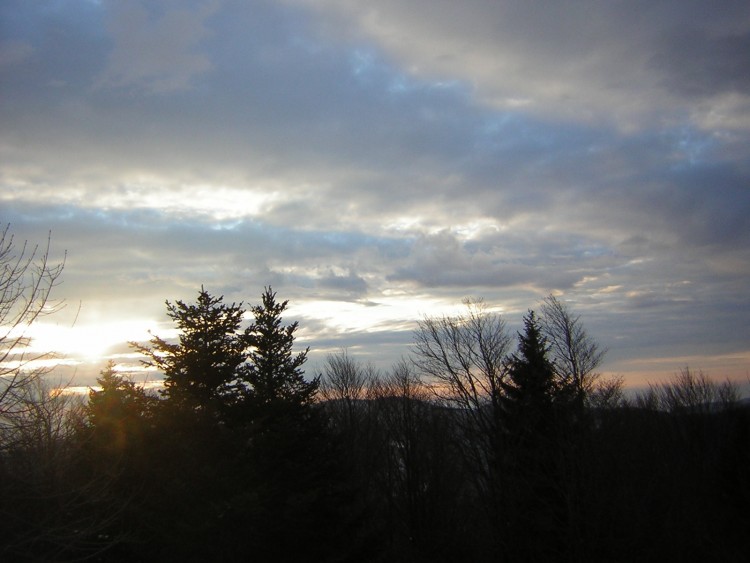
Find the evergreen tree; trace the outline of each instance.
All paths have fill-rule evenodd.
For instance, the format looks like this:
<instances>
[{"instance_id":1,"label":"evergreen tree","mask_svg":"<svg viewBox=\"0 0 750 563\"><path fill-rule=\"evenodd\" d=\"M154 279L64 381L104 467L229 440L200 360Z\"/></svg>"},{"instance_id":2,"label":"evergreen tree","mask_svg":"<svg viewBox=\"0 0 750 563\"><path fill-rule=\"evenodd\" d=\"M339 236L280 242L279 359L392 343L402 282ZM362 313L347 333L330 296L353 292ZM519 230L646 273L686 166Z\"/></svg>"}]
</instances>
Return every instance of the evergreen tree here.
<instances>
[{"instance_id":1,"label":"evergreen tree","mask_svg":"<svg viewBox=\"0 0 750 563\"><path fill-rule=\"evenodd\" d=\"M308 349L295 354L293 348L298 323L284 324L282 314L286 309L288 301L278 302L275 294L269 286L263 291L261 304L251 308L255 321L245 332L245 341L249 349L243 380L250 390L242 427L247 434L246 479L253 492L250 503L245 498L236 500L237 515L248 542L247 549L259 560L267 561L324 560L331 558L347 545L340 534L341 512L345 510L337 452L328 439L324 420L313 402L319 383L318 378L306 382L302 368L307 358Z\"/></svg>"},{"instance_id":2,"label":"evergreen tree","mask_svg":"<svg viewBox=\"0 0 750 563\"><path fill-rule=\"evenodd\" d=\"M155 399L147 395L143 387L116 372L114 362L110 360L96 381L102 390L90 389L88 403L85 410L87 421L94 433L94 437L101 446L111 451L121 453L127 448L132 446L141 439L144 422L152 415Z\"/></svg>"},{"instance_id":3,"label":"evergreen tree","mask_svg":"<svg viewBox=\"0 0 750 563\"><path fill-rule=\"evenodd\" d=\"M244 457L248 446L247 435L238 431L237 414L249 393L247 385L241 381L247 359L247 349L242 328L244 310L241 304L227 304L201 287L196 303L166 302L167 313L179 331L176 340L168 341L155 335L147 345L132 345L146 356L145 364L156 368L164 374L164 390L153 420L154 428L146 445L147 463L138 463L136 470L141 486L135 492L142 525L138 527L139 534L133 544L133 560L160 559L187 561L237 560L224 554L236 548L227 536L240 533L225 517L236 503L245 509L253 503L237 501L252 497L253 486L248 481Z\"/></svg>"},{"instance_id":4,"label":"evergreen tree","mask_svg":"<svg viewBox=\"0 0 750 563\"><path fill-rule=\"evenodd\" d=\"M148 357L147 363L164 372L166 389L156 416L150 464L141 468L149 494L143 495L141 509L163 540L149 535L139 538L139 544L160 543L162 558L185 560L244 560L249 552L258 561L325 560L328 551L343 546L337 526L340 507L335 447L329 442L322 417L313 403L319 380L305 381L302 367L307 358L307 349L295 354L293 349L297 322L285 326L282 317L288 302L276 302L276 293L266 287L260 305L251 308L254 321L244 332L240 328L244 312L238 304L227 305L201 288L197 304L167 303L168 312L180 331L178 341L173 344L155 336L148 346L134 346Z\"/></svg>"},{"instance_id":5,"label":"evergreen tree","mask_svg":"<svg viewBox=\"0 0 750 563\"><path fill-rule=\"evenodd\" d=\"M302 366L306 361L309 348L294 355L293 346L298 323L294 322L286 326L282 324L282 314L286 309L288 301L276 302L276 293L268 286L262 294L262 304L251 308L255 323L246 330L244 341L250 350L243 380L252 388L252 406L262 411L281 405L299 407L311 405L319 384L318 378L309 381L305 380Z\"/></svg>"},{"instance_id":6,"label":"evergreen tree","mask_svg":"<svg viewBox=\"0 0 750 563\"><path fill-rule=\"evenodd\" d=\"M174 304L166 301L168 315L175 323L180 332L177 343L170 343L155 335L151 340L150 347L132 343L133 347L148 358L144 364L158 368L164 375L164 395L171 404L197 411L217 413L237 402L245 390L239 382L241 367L246 362L245 342L240 327L243 317L242 303L227 305L223 303L223 296L213 297L202 286L196 304L186 304L178 299Z\"/></svg>"},{"instance_id":7,"label":"evergreen tree","mask_svg":"<svg viewBox=\"0 0 750 563\"><path fill-rule=\"evenodd\" d=\"M562 444L558 433L556 412L557 386L554 365L548 358L548 346L537 318L532 310L524 318L524 331L518 334L518 352L508 359L508 377L504 384L505 395L503 399L505 424L507 437L505 463L507 522L506 533L514 550L508 560L560 560L563 549L561 533L564 528L564 497L561 486L560 455Z\"/></svg>"},{"instance_id":8,"label":"evergreen tree","mask_svg":"<svg viewBox=\"0 0 750 563\"><path fill-rule=\"evenodd\" d=\"M507 368L507 378L503 385L505 393L504 404L506 415L506 423L509 429L521 442L536 438L549 432L552 422L553 408L556 392L555 371L554 366L548 358L548 346L534 311L530 311L524 318L524 332L518 334L518 353L510 356Z\"/></svg>"}]
</instances>

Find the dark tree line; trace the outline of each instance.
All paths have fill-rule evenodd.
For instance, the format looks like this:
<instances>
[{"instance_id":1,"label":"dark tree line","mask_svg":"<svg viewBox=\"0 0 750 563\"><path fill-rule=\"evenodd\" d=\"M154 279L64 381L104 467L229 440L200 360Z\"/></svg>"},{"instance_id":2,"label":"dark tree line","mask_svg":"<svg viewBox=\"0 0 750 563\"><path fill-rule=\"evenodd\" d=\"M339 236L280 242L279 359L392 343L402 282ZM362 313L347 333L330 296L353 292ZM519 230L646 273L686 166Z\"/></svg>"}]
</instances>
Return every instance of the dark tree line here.
<instances>
[{"instance_id":1,"label":"dark tree line","mask_svg":"<svg viewBox=\"0 0 750 563\"><path fill-rule=\"evenodd\" d=\"M201 288L196 303L166 302L167 313L180 333L174 342L154 336L148 344L131 344L164 378L163 390L152 394L108 364L84 404L44 386L44 379L19 372L5 377L0 402L0 559L14 561L586 561L745 560L750 486L750 412L738 402L737 389L685 368L673 381L627 399L618 380L601 380L596 373L604 352L567 307L551 295L525 317L521 332L511 336L504 320L479 301L468 301L465 315L423 319L415 332L413 353L384 374L343 351L329 355L319 377L305 378L306 350L294 351L297 323L285 324L282 316L288 304L267 287L258 306L229 303ZM60 271L53 269L38 282L52 284ZM23 343L2 341L9 351Z\"/></svg>"},{"instance_id":2,"label":"dark tree line","mask_svg":"<svg viewBox=\"0 0 750 563\"><path fill-rule=\"evenodd\" d=\"M750 546L746 531L750 522L746 509L750 495L750 410L740 402L736 386L713 382L703 374L684 369L672 381L627 398L619 380L600 380L595 371L604 353L566 306L550 296L542 304L540 317L530 311L517 338L510 338L503 319L487 311L481 302L469 302L465 316L424 319L415 334L415 356L384 375L357 363L346 351L329 356L321 383L331 424L345 442L370 514L368 528L379 541L383 561L743 561Z\"/></svg>"},{"instance_id":3,"label":"dark tree line","mask_svg":"<svg viewBox=\"0 0 750 563\"><path fill-rule=\"evenodd\" d=\"M284 325L281 317L288 303L276 301L276 295L269 287L262 295L262 304L251 308L253 323L241 329L245 312L241 304L229 304L201 289L196 304L166 302L168 314L180 331L174 344L155 335L148 345L132 344L152 365L164 374L164 389L158 398L150 397L126 379L105 372L100 379L101 391L92 391L87 409L92 461L108 456L101 470L114 473L116 511L123 511L112 537L123 538L106 554L109 560L169 560L192 561L256 559L266 561L293 560L298 554L324 554L336 550L330 540L338 525L335 516L340 506L339 483L323 419L313 404L319 380L305 381L302 369L308 351L292 352L296 323ZM125 434L113 441L113 431Z\"/></svg>"}]
</instances>

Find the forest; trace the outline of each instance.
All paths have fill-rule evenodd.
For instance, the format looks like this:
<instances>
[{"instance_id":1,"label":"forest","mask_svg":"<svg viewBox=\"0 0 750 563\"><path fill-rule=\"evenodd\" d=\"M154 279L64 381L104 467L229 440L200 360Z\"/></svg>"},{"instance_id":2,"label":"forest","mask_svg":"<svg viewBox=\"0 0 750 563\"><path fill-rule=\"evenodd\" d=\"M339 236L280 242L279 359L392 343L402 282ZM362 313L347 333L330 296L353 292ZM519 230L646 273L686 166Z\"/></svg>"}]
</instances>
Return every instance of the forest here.
<instances>
[{"instance_id":1,"label":"forest","mask_svg":"<svg viewBox=\"0 0 750 563\"><path fill-rule=\"evenodd\" d=\"M735 385L684 367L669 381L635 394L625 393L622 380L601 378L597 372L605 353L577 315L551 294L525 316L522 330L513 335L502 317L479 300L467 301L463 314L419 320L410 354L385 372L343 350L328 355L320 373L305 373L308 350L294 347L298 324L283 321L287 305L270 286L263 289L257 306L231 303L201 287L194 302L166 301L166 311L180 337L130 343L148 365L164 375L161 389L148 390L109 362L85 400L52 386L48 368L36 368L22 329L50 311L49 298L62 273L62 264L49 264L46 252L16 252L6 229L0 244L0 517L0 561L352 561L394 562L641 561L745 561L750 548L750 410Z\"/></svg>"}]
</instances>

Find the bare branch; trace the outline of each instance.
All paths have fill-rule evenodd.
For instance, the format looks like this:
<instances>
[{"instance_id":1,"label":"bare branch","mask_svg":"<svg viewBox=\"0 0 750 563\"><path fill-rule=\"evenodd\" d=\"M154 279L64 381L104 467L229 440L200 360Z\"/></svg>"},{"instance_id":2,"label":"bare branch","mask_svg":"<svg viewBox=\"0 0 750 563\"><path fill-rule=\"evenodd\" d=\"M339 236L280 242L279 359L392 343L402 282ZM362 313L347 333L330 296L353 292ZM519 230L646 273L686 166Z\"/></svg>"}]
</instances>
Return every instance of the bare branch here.
<instances>
[{"instance_id":1,"label":"bare branch","mask_svg":"<svg viewBox=\"0 0 750 563\"><path fill-rule=\"evenodd\" d=\"M427 378L432 380L434 390L441 400L468 409L477 410L495 399L500 392L505 373L504 359L509 349L511 341L504 319L499 315L488 312L483 302L466 300L467 313L454 317L426 318L418 323L414 344L416 366Z\"/></svg>"},{"instance_id":2,"label":"bare branch","mask_svg":"<svg viewBox=\"0 0 750 563\"><path fill-rule=\"evenodd\" d=\"M599 376L596 370L603 360L606 350L601 348L598 344L585 330L579 316L574 316L567 307L554 296L550 295L542 301L540 321L543 333L550 347L550 351L558 374L564 384L571 384L577 392L583 397L591 393Z\"/></svg>"},{"instance_id":3,"label":"bare branch","mask_svg":"<svg viewBox=\"0 0 750 563\"><path fill-rule=\"evenodd\" d=\"M46 369L33 366L35 362L50 357L49 353L29 353L31 341L28 335L28 328L40 317L58 311L62 304L50 302L50 293L58 285L66 260L52 265L49 259L51 235L47 238L46 246L30 248L26 242L17 246L8 224L0 236L0 430L15 426L27 416L31 407L28 398L28 393L37 385L40 378L46 373Z\"/></svg>"}]
</instances>

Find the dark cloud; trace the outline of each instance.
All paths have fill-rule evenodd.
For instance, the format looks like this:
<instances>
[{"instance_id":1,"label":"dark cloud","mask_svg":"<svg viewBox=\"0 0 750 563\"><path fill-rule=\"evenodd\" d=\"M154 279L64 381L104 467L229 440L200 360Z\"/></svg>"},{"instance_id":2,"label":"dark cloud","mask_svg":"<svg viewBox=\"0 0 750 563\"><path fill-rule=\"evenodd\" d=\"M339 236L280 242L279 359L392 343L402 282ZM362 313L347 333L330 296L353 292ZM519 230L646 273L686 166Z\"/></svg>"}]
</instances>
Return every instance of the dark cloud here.
<instances>
[{"instance_id":1,"label":"dark cloud","mask_svg":"<svg viewBox=\"0 0 750 563\"><path fill-rule=\"evenodd\" d=\"M750 89L750 32L715 36L708 30L689 28L666 34L656 47L657 51L653 56L651 64L663 77L663 85L669 91L679 96L689 98L703 98L726 93L746 94Z\"/></svg>"},{"instance_id":2,"label":"dark cloud","mask_svg":"<svg viewBox=\"0 0 750 563\"><path fill-rule=\"evenodd\" d=\"M351 272L344 275L339 275L331 273L321 278L318 282L319 286L326 289L333 290L333 295L339 297L347 295L362 296L366 295L368 287L366 280Z\"/></svg>"}]
</instances>

